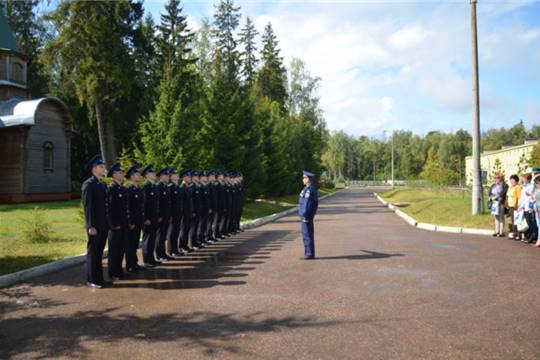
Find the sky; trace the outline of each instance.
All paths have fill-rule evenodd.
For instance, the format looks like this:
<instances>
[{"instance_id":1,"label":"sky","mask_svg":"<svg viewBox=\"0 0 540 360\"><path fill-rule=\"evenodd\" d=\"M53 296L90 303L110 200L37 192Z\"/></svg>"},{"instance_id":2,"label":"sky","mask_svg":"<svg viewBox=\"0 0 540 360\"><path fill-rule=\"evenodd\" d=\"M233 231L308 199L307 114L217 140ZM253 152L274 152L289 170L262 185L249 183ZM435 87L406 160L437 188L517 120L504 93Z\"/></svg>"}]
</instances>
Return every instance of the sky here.
<instances>
[{"instance_id":1,"label":"sky","mask_svg":"<svg viewBox=\"0 0 540 360\"><path fill-rule=\"evenodd\" d=\"M432 130L455 131L462 128L468 130L472 128L471 71L471 38L469 1L356 1L352 0L330 1L304 1L292 0L238 1L234 4L241 6L243 27L246 16L252 17L260 34L267 23L271 22L277 35L285 65L296 56L304 61L312 75L321 78L319 93L321 105L329 130L342 130L353 135L381 136L382 132L406 129L422 135ZM478 0L478 30L480 77L481 125L483 129L512 126L522 120L528 126L540 123L540 1L502 1ZM197 28L204 17L212 17L215 2L184 0L184 12L193 28ZM146 0L145 7L158 22L166 0Z\"/></svg>"}]
</instances>

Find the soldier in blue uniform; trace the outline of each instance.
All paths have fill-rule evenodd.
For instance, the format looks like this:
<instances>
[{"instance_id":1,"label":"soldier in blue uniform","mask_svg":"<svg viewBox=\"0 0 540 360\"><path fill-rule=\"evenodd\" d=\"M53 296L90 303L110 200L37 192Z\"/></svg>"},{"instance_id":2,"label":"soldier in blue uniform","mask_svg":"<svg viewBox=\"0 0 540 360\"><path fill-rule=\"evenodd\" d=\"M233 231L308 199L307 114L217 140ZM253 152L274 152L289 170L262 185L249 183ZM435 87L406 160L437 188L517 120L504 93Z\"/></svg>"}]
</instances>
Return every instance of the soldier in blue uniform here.
<instances>
[{"instance_id":1,"label":"soldier in blue uniform","mask_svg":"<svg viewBox=\"0 0 540 360\"><path fill-rule=\"evenodd\" d=\"M237 190L236 197L237 204L236 209L236 213L234 230L237 232L243 231L240 226L241 218L243 211L244 204L243 185L243 177L242 173L238 172L235 175L235 181Z\"/></svg>"},{"instance_id":2,"label":"soldier in blue uniform","mask_svg":"<svg viewBox=\"0 0 540 360\"><path fill-rule=\"evenodd\" d=\"M109 210L108 215L109 224L110 228L108 246L108 269L109 277L113 280L119 280L124 277L122 266L122 262L127 245L128 239L129 210L128 203L129 202L128 191L123 185L124 177L124 173L119 162L110 167L107 176L113 179L113 181L109 188L108 195Z\"/></svg>"},{"instance_id":3,"label":"soldier in blue uniform","mask_svg":"<svg viewBox=\"0 0 540 360\"><path fill-rule=\"evenodd\" d=\"M144 190L141 186L141 176L138 165L134 165L128 169L126 176L130 182L128 189L129 222L128 233L128 242L125 255L127 272L130 273L146 269L138 265L137 251L144 222Z\"/></svg>"},{"instance_id":4,"label":"soldier in blue uniform","mask_svg":"<svg viewBox=\"0 0 540 360\"><path fill-rule=\"evenodd\" d=\"M218 216L216 234L217 239L225 239L224 232L224 226L226 220L227 204L227 195L226 190L227 190L224 178L224 173L220 171L217 173L218 191Z\"/></svg>"},{"instance_id":5,"label":"soldier in blue uniform","mask_svg":"<svg viewBox=\"0 0 540 360\"><path fill-rule=\"evenodd\" d=\"M183 193L183 214L180 233L180 250L184 256L192 250L189 246L189 238L192 219L195 217L193 201L193 187L191 183L191 170L186 170L181 173L182 178L182 182L181 189Z\"/></svg>"},{"instance_id":6,"label":"soldier in blue uniform","mask_svg":"<svg viewBox=\"0 0 540 360\"><path fill-rule=\"evenodd\" d=\"M211 206L210 189L209 189L207 172L203 170L200 174L200 190L201 212L198 230L198 240L201 245L205 248L208 244L208 233L207 231L209 219L212 211Z\"/></svg>"},{"instance_id":7,"label":"soldier in blue uniform","mask_svg":"<svg viewBox=\"0 0 540 360\"><path fill-rule=\"evenodd\" d=\"M317 190L313 184L314 174L305 170L303 173L303 182L305 186L300 194L299 205L299 214L301 222L301 228L305 252L304 260L315 259L314 230L314 219L318 206L318 201Z\"/></svg>"},{"instance_id":8,"label":"soldier in blue uniform","mask_svg":"<svg viewBox=\"0 0 540 360\"><path fill-rule=\"evenodd\" d=\"M219 211L218 200L219 202L218 185L219 185L216 180L216 171L213 170L208 173L208 184L210 195L210 203L211 213L209 217L207 229L207 236L210 243L217 241L217 234L216 232L218 215Z\"/></svg>"},{"instance_id":9,"label":"soldier in blue uniform","mask_svg":"<svg viewBox=\"0 0 540 360\"><path fill-rule=\"evenodd\" d=\"M191 171L191 178L192 182L191 184L193 203L193 213L194 215L191 220L190 226L189 237L191 244L190 244L192 249L197 250L202 247L198 239L198 232L199 224L202 212L201 205L201 188L199 182L199 173L196 171Z\"/></svg>"},{"instance_id":10,"label":"soldier in blue uniform","mask_svg":"<svg viewBox=\"0 0 540 360\"><path fill-rule=\"evenodd\" d=\"M174 168L169 169L171 180L170 190L171 198L171 223L168 236L169 252L170 256L180 256L179 244L178 240L179 238L183 214L183 190L179 184L179 176Z\"/></svg>"},{"instance_id":11,"label":"soldier in blue uniform","mask_svg":"<svg viewBox=\"0 0 540 360\"><path fill-rule=\"evenodd\" d=\"M167 167L160 170L157 174L159 181L157 186L159 194L159 226L156 238L156 254L158 261L164 261L171 260L174 259L166 254L166 242L169 226L171 223L171 201L170 190L168 185L170 180L169 169Z\"/></svg>"},{"instance_id":12,"label":"soldier in blue uniform","mask_svg":"<svg viewBox=\"0 0 540 360\"><path fill-rule=\"evenodd\" d=\"M235 226L237 211L238 213L238 201L237 197L238 191L237 185L235 182L235 173L231 172L229 175L231 204L228 225L228 232L230 236L236 234L236 224Z\"/></svg>"},{"instance_id":13,"label":"soldier in blue uniform","mask_svg":"<svg viewBox=\"0 0 540 360\"><path fill-rule=\"evenodd\" d=\"M146 179L147 181L143 187L145 199L144 214L143 243L142 245L143 259L145 267L153 267L160 263L155 260L154 255L156 236L159 226L159 197L157 185L155 184L156 176L153 165L148 165L143 169L142 174Z\"/></svg>"},{"instance_id":14,"label":"soldier in blue uniform","mask_svg":"<svg viewBox=\"0 0 540 360\"><path fill-rule=\"evenodd\" d=\"M88 236L86 262L86 273L87 285L94 288L101 288L106 284L103 278L102 259L109 228L107 217L108 208L107 203L107 185L101 180L106 173L105 165L100 156L96 155L88 162L87 167L93 175L82 184L82 201L84 210L85 224L85 228Z\"/></svg>"}]
</instances>

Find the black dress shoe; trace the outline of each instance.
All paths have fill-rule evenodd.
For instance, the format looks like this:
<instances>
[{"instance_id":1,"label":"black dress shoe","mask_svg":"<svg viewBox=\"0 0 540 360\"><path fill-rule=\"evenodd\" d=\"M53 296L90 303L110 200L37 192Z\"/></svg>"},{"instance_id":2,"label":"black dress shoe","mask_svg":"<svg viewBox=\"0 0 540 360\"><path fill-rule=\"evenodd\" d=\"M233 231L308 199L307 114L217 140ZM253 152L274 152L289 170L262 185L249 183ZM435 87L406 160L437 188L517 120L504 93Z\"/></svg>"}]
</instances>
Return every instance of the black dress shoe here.
<instances>
[{"instance_id":1,"label":"black dress shoe","mask_svg":"<svg viewBox=\"0 0 540 360\"><path fill-rule=\"evenodd\" d=\"M99 289L103 288L103 285L99 284L91 283L92 282L87 282L87 286L92 288Z\"/></svg>"},{"instance_id":2,"label":"black dress shoe","mask_svg":"<svg viewBox=\"0 0 540 360\"><path fill-rule=\"evenodd\" d=\"M156 265L153 263L144 263L145 268L154 268Z\"/></svg>"},{"instance_id":3,"label":"black dress shoe","mask_svg":"<svg viewBox=\"0 0 540 360\"><path fill-rule=\"evenodd\" d=\"M147 269L145 267L137 265L135 268L136 271L146 271Z\"/></svg>"},{"instance_id":4,"label":"black dress shoe","mask_svg":"<svg viewBox=\"0 0 540 360\"><path fill-rule=\"evenodd\" d=\"M313 256L306 256L300 259L305 260L312 260L316 258Z\"/></svg>"},{"instance_id":5,"label":"black dress shoe","mask_svg":"<svg viewBox=\"0 0 540 360\"><path fill-rule=\"evenodd\" d=\"M131 274L136 273L136 269L134 268L129 268L125 270L127 271L126 272Z\"/></svg>"}]
</instances>

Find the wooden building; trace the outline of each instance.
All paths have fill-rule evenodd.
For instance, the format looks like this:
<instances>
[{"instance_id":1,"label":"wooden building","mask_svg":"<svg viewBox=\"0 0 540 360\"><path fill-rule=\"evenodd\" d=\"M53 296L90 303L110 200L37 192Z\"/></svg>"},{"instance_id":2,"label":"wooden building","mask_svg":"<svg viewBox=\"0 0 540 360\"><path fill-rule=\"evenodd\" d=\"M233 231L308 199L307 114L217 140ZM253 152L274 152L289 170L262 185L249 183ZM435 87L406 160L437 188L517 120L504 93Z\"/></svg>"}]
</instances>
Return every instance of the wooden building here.
<instances>
[{"instance_id":1,"label":"wooden building","mask_svg":"<svg viewBox=\"0 0 540 360\"><path fill-rule=\"evenodd\" d=\"M0 12L0 203L71 199L70 144L71 133L67 108L59 99L48 97L37 99L29 99L26 83L26 58L20 52L1 9Z\"/></svg>"}]
</instances>

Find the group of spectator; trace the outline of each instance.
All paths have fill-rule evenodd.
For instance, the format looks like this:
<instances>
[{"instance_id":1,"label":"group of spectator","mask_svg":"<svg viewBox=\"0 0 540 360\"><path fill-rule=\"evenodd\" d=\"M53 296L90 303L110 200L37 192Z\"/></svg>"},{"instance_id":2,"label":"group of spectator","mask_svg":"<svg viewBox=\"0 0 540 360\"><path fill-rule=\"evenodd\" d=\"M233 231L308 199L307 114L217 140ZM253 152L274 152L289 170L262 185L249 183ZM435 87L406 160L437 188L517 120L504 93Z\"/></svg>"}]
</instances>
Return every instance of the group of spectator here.
<instances>
[{"instance_id":1,"label":"group of spectator","mask_svg":"<svg viewBox=\"0 0 540 360\"><path fill-rule=\"evenodd\" d=\"M506 236L510 239L534 245L536 247L540 248L540 244L538 227L540 224L540 168L533 168L532 173L526 173L519 175L511 175L507 184L503 174L496 175L494 183L490 186L488 194L488 208L493 216L495 221L495 228L493 236L500 237ZM505 232L507 217L508 219L508 228L507 235Z\"/></svg>"}]
</instances>

